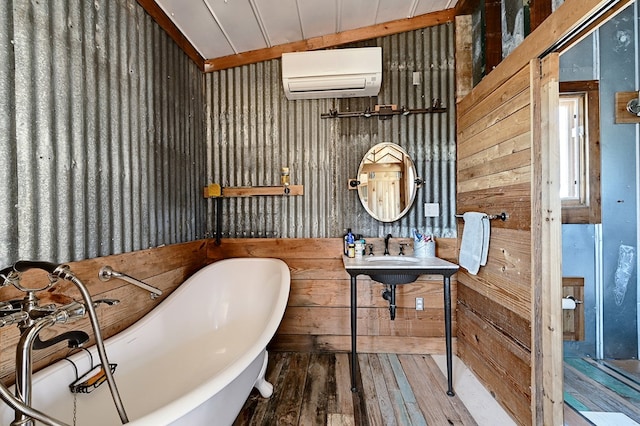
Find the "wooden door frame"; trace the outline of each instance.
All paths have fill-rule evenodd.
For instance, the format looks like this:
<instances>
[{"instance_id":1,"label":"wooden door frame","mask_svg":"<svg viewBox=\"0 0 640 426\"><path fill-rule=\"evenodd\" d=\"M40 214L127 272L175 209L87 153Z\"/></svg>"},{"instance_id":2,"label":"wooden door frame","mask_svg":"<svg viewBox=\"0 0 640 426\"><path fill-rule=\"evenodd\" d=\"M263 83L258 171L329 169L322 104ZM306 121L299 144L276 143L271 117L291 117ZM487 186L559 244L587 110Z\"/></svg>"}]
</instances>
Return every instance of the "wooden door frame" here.
<instances>
[{"instance_id":1,"label":"wooden door frame","mask_svg":"<svg viewBox=\"0 0 640 426\"><path fill-rule=\"evenodd\" d=\"M531 77L532 175L531 181L532 213L531 223L532 313L532 359L532 413L536 424L557 424L563 417L563 351L562 311L560 301L562 297L562 236L561 203L559 193L559 152L557 119L559 104L559 53L552 53L541 59L532 59L530 63Z\"/></svg>"},{"instance_id":2,"label":"wooden door frame","mask_svg":"<svg viewBox=\"0 0 640 426\"><path fill-rule=\"evenodd\" d=\"M562 297L562 208L559 193L559 150L557 121L559 102L559 55L576 44L627 7L634 0L621 0L617 2L594 2L589 12L576 22L565 29L566 33L561 36L536 58L530 61L532 104L532 281L532 424L538 425L563 424L564 406L562 308L559 302ZM564 4L574 6L573 2L568 1Z\"/></svg>"},{"instance_id":3,"label":"wooden door frame","mask_svg":"<svg viewBox=\"0 0 640 426\"><path fill-rule=\"evenodd\" d=\"M559 195L553 191L558 179L553 180L554 165L557 159L550 144L558 135L553 133L553 120L548 120L558 103L558 54L574 45L625 8L635 0L567 0L533 32L507 57L473 89L470 69L471 37L469 28L470 17L456 17L456 60L457 84L456 97L459 102L472 103L478 102L528 64L531 64L532 136L532 207L531 216L532 238L531 242L532 270L531 287L532 295L531 318L532 331L531 372L531 419L517 419L524 424L542 425L563 423L563 405L562 312L560 303L562 292L561 264L558 260L561 253L561 212Z\"/></svg>"}]
</instances>

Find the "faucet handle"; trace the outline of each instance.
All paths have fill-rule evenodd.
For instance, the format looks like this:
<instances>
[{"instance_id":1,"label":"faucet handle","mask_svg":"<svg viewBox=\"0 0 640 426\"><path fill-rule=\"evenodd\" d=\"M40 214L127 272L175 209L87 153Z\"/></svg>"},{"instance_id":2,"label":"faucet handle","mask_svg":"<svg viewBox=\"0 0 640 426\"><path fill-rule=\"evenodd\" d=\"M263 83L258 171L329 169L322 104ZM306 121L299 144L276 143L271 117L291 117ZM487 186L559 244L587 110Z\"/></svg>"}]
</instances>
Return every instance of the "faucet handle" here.
<instances>
[{"instance_id":1,"label":"faucet handle","mask_svg":"<svg viewBox=\"0 0 640 426\"><path fill-rule=\"evenodd\" d=\"M0 327L2 327L18 323L25 321L29 318L29 314L25 311L20 311L12 313L0 317Z\"/></svg>"},{"instance_id":2,"label":"faucet handle","mask_svg":"<svg viewBox=\"0 0 640 426\"><path fill-rule=\"evenodd\" d=\"M399 256L401 256L405 255L404 248L409 244L405 243L399 243Z\"/></svg>"},{"instance_id":3,"label":"faucet handle","mask_svg":"<svg viewBox=\"0 0 640 426\"><path fill-rule=\"evenodd\" d=\"M73 302L61 307L57 310L51 314L54 318L55 323L66 323L82 317L87 313L86 308L84 304L76 301Z\"/></svg>"},{"instance_id":4,"label":"faucet handle","mask_svg":"<svg viewBox=\"0 0 640 426\"><path fill-rule=\"evenodd\" d=\"M11 311L12 311L15 309L12 303L8 301L4 301L0 302L0 312Z\"/></svg>"},{"instance_id":5,"label":"faucet handle","mask_svg":"<svg viewBox=\"0 0 640 426\"><path fill-rule=\"evenodd\" d=\"M369 251L368 255L370 256L373 256L374 255L373 251L374 245L372 244L367 244L368 249L369 247Z\"/></svg>"},{"instance_id":6,"label":"faucet handle","mask_svg":"<svg viewBox=\"0 0 640 426\"><path fill-rule=\"evenodd\" d=\"M48 304L44 305L34 306L27 309L29 316L33 319L38 319L57 312L58 308L55 304Z\"/></svg>"}]
</instances>

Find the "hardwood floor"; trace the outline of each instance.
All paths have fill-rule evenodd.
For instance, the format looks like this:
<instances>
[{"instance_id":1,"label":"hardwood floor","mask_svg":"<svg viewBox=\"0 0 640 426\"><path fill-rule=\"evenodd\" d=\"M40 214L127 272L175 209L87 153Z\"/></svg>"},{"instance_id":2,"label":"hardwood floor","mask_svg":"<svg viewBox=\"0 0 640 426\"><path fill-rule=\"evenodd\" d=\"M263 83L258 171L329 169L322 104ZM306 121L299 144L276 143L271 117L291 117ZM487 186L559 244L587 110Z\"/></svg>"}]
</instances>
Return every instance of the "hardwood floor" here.
<instances>
[{"instance_id":1,"label":"hardwood floor","mask_svg":"<svg viewBox=\"0 0 640 426\"><path fill-rule=\"evenodd\" d=\"M634 359L626 359L622 360L609 360L603 361L603 364L613 369L617 372L625 376L640 386L640 360Z\"/></svg>"},{"instance_id":2,"label":"hardwood floor","mask_svg":"<svg viewBox=\"0 0 640 426\"><path fill-rule=\"evenodd\" d=\"M569 406L578 411L583 412L587 416L591 413L621 413L636 422L640 424L640 382L634 380L632 376L624 374L606 364L609 362L601 362L585 358L566 358L564 364L565 406ZM613 423L607 421L598 424L621 424L617 420Z\"/></svg>"},{"instance_id":3,"label":"hardwood floor","mask_svg":"<svg viewBox=\"0 0 640 426\"><path fill-rule=\"evenodd\" d=\"M269 354L267 378L274 386L274 394L266 400L253 390L233 426L258 425L325 425L329 426L392 425L404 426L419 425L479 425L512 424L508 418L498 417L493 409L479 413L477 405L487 406L490 401L474 395L463 396L470 404L467 408L458 396L452 398L445 395L446 378L432 357L427 355L358 354L358 393L351 393L349 355L345 353L314 353L274 352ZM597 413L607 414L618 413L640 423L640 383L637 379L638 363L604 362L576 358L565 360L565 426L621 425L619 418L598 418ZM467 382L458 382L464 374L454 372L454 387L459 386L460 395L468 391ZM578 412L595 415L591 421ZM616 364L617 370L606 364ZM473 419L469 407L477 417Z\"/></svg>"},{"instance_id":4,"label":"hardwood floor","mask_svg":"<svg viewBox=\"0 0 640 426\"><path fill-rule=\"evenodd\" d=\"M477 424L459 398L446 396L446 379L430 355L359 354L358 393L351 392L350 380L349 355L345 353L318 353L277 352L269 354L269 365L266 378L275 386L272 398L264 399L254 389L233 425L239 426L250 425L321 425L335 426L366 425L473 425Z\"/></svg>"}]
</instances>

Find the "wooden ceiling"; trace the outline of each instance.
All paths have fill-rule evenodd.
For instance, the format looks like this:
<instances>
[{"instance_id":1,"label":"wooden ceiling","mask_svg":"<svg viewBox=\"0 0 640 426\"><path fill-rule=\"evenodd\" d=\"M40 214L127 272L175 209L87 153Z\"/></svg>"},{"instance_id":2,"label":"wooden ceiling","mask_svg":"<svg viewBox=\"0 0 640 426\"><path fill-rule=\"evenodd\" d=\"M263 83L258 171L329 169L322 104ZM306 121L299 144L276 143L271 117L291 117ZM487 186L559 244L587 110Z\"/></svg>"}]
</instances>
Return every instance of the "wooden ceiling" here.
<instances>
[{"instance_id":1,"label":"wooden ceiling","mask_svg":"<svg viewBox=\"0 0 640 426\"><path fill-rule=\"evenodd\" d=\"M330 1L304 0L137 0L140 4L204 72L209 72L277 58L286 52L323 49L392 34L414 30L453 21L456 15L468 13L479 0L338 0Z\"/></svg>"},{"instance_id":2,"label":"wooden ceiling","mask_svg":"<svg viewBox=\"0 0 640 426\"><path fill-rule=\"evenodd\" d=\"M481 0L336 0L330 1L304 0L136 0L141 5L197 65L205 73L280 58L283 53L331 48L351 43L451 22L459 15L468 15L479 10ZM503 60L502 43L502 0L483 0L483 10L485 73L489 73ZM530 0L526 6L530 17L526 33L532 32L552 14L552 0Z\"/></svg>"}]
</instances>

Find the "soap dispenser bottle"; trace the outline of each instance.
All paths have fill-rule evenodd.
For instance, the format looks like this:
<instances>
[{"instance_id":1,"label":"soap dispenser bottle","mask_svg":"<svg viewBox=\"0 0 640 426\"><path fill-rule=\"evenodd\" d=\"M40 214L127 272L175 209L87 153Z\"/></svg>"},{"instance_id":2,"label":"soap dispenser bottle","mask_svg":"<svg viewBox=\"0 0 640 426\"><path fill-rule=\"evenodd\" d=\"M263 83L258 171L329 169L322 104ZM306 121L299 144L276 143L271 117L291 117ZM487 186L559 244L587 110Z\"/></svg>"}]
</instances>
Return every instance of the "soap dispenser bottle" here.
<instances>
[{"instance_id":1,"label":"soap dispenser bottle","mask_svg":"<svg viewBox=\"0 0 640 426\"><path fill-rule=\"evenodd\" d=\"M347 232L344 236L344 241L343 254L346 256L348 256L349 246L349 240L350 238L352 242L354 240L351 228L349 228L348 227Z\"/></svg>"},{"instance_id":2,"label":"soap dispenser bottle","mask_svg":"<svg viewBox=\"0 0 640 426\"><path fill-rule=\"evenodd\" d=\"M347 255L350 259L355 257L355 241L353 233L349 233L347 239L347 243L348 247L347 251Z\"/></svg>"}]
</instances>

